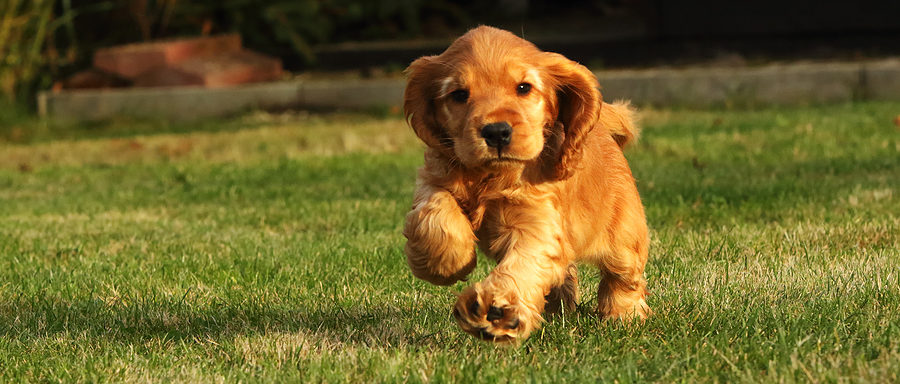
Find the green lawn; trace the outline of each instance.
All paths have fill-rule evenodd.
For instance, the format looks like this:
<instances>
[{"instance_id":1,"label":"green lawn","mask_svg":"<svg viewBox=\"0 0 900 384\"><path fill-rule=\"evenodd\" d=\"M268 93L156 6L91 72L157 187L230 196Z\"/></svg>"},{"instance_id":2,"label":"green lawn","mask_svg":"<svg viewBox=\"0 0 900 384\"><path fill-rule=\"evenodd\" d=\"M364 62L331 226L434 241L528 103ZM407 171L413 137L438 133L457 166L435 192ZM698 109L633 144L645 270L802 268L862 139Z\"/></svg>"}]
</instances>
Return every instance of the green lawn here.
<instances>
[{"instance_id":1,"label":"green lawn","mask_svg":"<svg viewBox=\"0 0 900 384\"><path fill-rule=\"evenodd\" d=\"M554 318L519 347L503 348L477 341L457 330L449 311L462 284L436 288L413 278L406 268L401 231L422 149L400 118L353 115L252 115L228 121L176 126L132 122L63 128L25 119L0 130L0 382L28 381L71 382L123 381L502 382L631 382L635 381L686 382L900 382L900 129L891 122L900 112L900 103L864 103L806 108L744 111L644 111L644 136L628 153L652 227L652 248L647 274L655 316L642 325L599 322L595 314L597 270L582 268L583 299L576 312ZM492 264L483 258L472 280L484 277Z\"/></svg>"}]
</instances>

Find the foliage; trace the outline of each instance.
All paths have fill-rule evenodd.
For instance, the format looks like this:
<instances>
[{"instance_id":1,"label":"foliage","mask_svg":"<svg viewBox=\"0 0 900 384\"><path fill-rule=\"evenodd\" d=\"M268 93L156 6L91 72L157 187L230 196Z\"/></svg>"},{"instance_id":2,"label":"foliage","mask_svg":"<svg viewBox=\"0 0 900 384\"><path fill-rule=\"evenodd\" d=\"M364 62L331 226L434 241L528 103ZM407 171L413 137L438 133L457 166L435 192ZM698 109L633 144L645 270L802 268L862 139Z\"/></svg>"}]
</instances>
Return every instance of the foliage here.
<instances>
[{"instance_id":1,"label":"foliage","mask_svg":"<svg viewBox=\"0 0 900 384\"><path fill-rule=\"evenodd\" d=\"M81 33L74 21L86 15L106 12L113 8L113 2L105 1L92 1L83 5L78 5L76 0L5 0L0 3L0 104L20 103L12 109L32 104L37 90L50 88L51 84L86 59L82 41L78 38Z\"/></svg>"},{"instance_id":2,"label":"foliage","mask_svg":"<svg viewBox=\"0 0 900 384\"><path fill-rule=\"evenodd\" d=\"M900 369L900 206L897 201L900 142L891 121L900 109L899 103L864 103L821 107L740 111L644 111L645 135L628 153L652 227L652 252L647 272L655 315L644 324L605 323L594 314L599 273L589 266L581 269L582 302L575 312L551 318L543 329L517 348L496 348L465 335L453 325L449 308L462 284L438 288L414 279L405 265L401 231L422 149L401 118L260 114L202 125L203 133L170 126L164 135L126 121L117 129L79 128L81 138L56 138L53 129L31 143L0 146L0 382L274 382L898 382ZM470 281L482 279L493 263L482 258Z\"/></svg>"},{"instance_id":3,"label":"foliage","mask_svg":"<svg viewBox=\"0 0 900 384\"><path fill-rule=\"evenodd\" d=\"M56 35L59 30L63 30L70 39L74 37L71 27L71 18L66 14L59 18L54 9L55 0L7 0L0 3L0 92L8 101L30 94L32 87L41 86L46 87L59 67L71 61L75 51L73 45L64 52L57 51Z\"/></svg>"},{"instance_id":4,"label":"foliage","mask_svg":"<svg viewBox=\"0 0 900 384\"><path fill-rule=\"evenodd\" d=\"M313 67L316 63L317 46L344 42L420 38L450 38L479 22L490 22L520 17L519 11L526 8L535 13L532 17L544 17L549 13L562 12L577 13L587 9L600 9L608 0L595 1L585 0L560 5L550 1L529 3L520 1L492 3L474 1L424 0L276 0L268 1L246 0L33 0L0 0L0 92L6 99L32 104L37 90L50 88L53 83L90 66L91 55L99 48L150 40L225 33L239 33L248 48L281 58L289 70Z\"/></svg>"},{"instance_id":5,"label":"foliage","mask_svg":"<svg viewBox=\"0 0 900 384\"><path fill-rule=\"evenodd\" d=\"M355 39L372 39L419 36L422 32L419 19L424 15L440 15L457 25L465 14L450 2L430 2L422 0L385 0L366 2L343 0L301 0L260 2L253 0L202 0L194 1L160 0L99 1L91 0L7 0L0 2L0 92L6 100L31 103L36 90L49 88L53 82L79 68L85 67L95 49L106 46L165 38L235 32L241 34L247 47L284 58L289 62L311 64L315 62L313 46L317 44Z\"/></svg>"},{"instance_id":6,"label":"foliage","mask_svg":"<svg viewBox=\"0 0 900 384\"><path fill-rule=\"evenodd\" d=\"M357 1L351 0L303 0L258 2L253 0L229 0L223 1L207 0L181 4L177 12L181 20L204 20L213 32L239 32L245 39L248 46L279 56L297 56L308 65L315 62L314 45L334 42L418 37L423 33L421 18L440 17L445 24L458 25L468 20L461 8L449 1L401 0Z\"/></svg>"}]
</instances>

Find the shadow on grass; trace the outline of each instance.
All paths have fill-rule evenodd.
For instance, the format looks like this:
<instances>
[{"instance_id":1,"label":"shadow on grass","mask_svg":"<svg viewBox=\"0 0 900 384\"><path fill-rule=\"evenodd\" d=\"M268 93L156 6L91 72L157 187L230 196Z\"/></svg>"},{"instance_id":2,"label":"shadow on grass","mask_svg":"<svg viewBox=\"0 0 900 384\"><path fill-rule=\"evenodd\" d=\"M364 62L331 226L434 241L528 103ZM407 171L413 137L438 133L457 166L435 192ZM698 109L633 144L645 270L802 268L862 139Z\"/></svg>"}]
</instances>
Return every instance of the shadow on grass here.
<instances>
[{"instance_id":1,"label":"shadow on grass","mask_svg":"<svg viewBox=\"0 0 900 384\"><path fill-rule=\"evenodd\" d=\"M434 334L416 325L416 316L388 306L345 306L337 305L309 310L293 309L286 305L276 306L250 300L238 300L227 303L212 303L200 305L173 300L145 300L133 303L121 302L110 304L98 299L62 300L40 297L20 298L0 304L0 338L23 341L65 335L85 335L91 338L131 343L157 339L191 342L278 333L300 333L325 346L350 345L365 347L425 347L439 344Z\"/></svg>"}]
</instances>

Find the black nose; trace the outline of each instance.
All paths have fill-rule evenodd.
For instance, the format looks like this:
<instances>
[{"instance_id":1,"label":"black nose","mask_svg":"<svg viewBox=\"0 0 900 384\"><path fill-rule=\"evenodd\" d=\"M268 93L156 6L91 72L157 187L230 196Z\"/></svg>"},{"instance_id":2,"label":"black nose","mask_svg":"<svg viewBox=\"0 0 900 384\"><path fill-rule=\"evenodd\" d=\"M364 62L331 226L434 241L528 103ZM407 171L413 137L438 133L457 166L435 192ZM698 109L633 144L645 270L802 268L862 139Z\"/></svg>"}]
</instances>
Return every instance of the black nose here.
<instances>
[{"instance_id":1,"label":"black nose","mask_svg":"<svg viewBox=\"0 0 900 384\"><path fill-rule=\"evenodd\" d=\"M510 125L506 122L498 122L485 125L481 131L481 136L484 138L487 145L494 148L501 148L509 144L511 139L512 129Z\"/></svg>"},{"instance_id":2,"label":"black nose","mask_svg":"<svg viewBox=\"0 0 900 384\"><path fill-rule=\"evenodd\" d=\"M504 314L504 310L502 308L494 307L496 306L491 306L488 311L486 317L488 321L491 321L502 318Z\"/></svg>"}]
</instances>

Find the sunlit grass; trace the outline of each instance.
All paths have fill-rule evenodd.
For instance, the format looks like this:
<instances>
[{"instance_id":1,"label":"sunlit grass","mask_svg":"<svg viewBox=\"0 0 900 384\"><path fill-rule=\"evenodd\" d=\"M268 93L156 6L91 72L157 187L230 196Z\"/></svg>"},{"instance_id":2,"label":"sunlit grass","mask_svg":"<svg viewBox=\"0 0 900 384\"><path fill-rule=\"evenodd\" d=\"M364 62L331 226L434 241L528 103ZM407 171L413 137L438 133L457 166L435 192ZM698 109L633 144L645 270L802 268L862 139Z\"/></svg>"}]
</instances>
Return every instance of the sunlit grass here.
<instances>
[{"instance_id":1,"label":"sunlit grass","mask_svg":"<svg viewBox=\"0 0 900 384\"><path fill-rule=\"evenodd\" d=\"M448 311L462 282L450 288L434 287L412 278L403 257L402 217L408 207L422 148L400 118L351 115L252 115L234 120L163 129L114 127L79 138L50 131L36 139L0 145L0 377L5 381L308 381L345 382L384 381L539 382L714 381L898 381L900 369L900 130L892 124L900 103L866 103L836 106L748 111L645 111L643 139L628 151L652 228L652 250L647 272L655 316L641 326L601 322L595 315L597 270L582 268L582 302L575 313L555 318L518 348L497 348L465 336L454 326ZM492 264L483 259L471 279L484 277Z\"/></svg>"}]
</instances>

